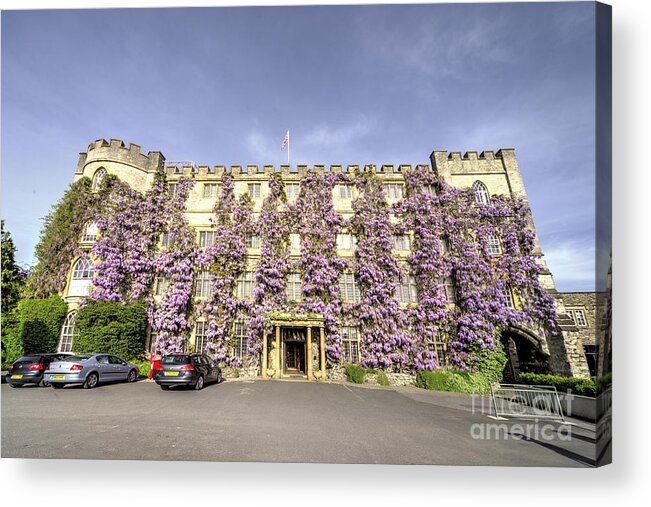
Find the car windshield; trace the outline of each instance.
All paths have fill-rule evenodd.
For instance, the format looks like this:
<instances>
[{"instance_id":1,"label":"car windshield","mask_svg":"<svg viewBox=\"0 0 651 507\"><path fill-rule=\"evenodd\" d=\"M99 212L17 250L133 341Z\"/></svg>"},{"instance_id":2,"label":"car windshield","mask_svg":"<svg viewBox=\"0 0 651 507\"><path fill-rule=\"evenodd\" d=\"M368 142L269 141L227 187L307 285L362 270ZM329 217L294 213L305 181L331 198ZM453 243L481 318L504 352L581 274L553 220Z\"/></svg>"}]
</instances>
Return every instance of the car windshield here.
<instances>
[{"instance_id":1,"label":"car windshield","mask_svg":"<svg viewBox=\"0 0 651 507\"><path fill-rule=\"evenodd\" d=\"M174 365L184 365L190 363L190 355L169 355L162 358L161 364Z\"/></svg>"}]
</instances>

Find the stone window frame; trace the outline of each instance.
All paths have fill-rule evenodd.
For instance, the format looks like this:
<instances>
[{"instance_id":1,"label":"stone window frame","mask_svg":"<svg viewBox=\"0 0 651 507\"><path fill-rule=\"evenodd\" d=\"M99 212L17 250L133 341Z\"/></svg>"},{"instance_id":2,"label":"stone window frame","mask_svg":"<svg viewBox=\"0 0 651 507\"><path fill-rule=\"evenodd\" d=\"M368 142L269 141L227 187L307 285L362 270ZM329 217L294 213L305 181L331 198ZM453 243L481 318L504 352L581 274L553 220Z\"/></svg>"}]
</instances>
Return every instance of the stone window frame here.
<instances>
[{"instance_id":1,"label":"stone window frame","mask_svg":"<svg viewBox=\"0 0 651 507\"><path fill-rule=\"evenodd\" d=\"M576 326L581 327L588 327L585 311L581 309L568 309L569 314Z\"/></svg>"},{"instance_id":2,"label":"stone window frame","mask_svg":"<svg viewBox=\"0 0 651 507\"><path fill-rule=\"evenodd\" d=\"M337 198L342 199L353 199L354 195L354 185L349 183L337 183L335 193Z\"/></svg>"},{"instance_id":3,"label":"stone window frame","mask_svg":"<svg viewBox=\"0 0 651 507\"><path fill-rule=\"evenodd\" d=\"M396 297L400 303L418 303L418 293L415 275L407 274L409 275L402 275L399 280L396 281Z\"/></svg>"},{"instance_id":4,"label":"stone window frame","mask_svg":"<svg viewBox=\"0 0 651 507\"><path fill-rule=\"evenodd\" d=\"M215 183L204 183L203 186L203 198L216 198L219 194L219 184Z\"/></svg>"},{"instance_id":5,"label":"stone window frame","mask_svg":"<svg viewBox=\"0 0 651 507\"><path fill-rule=\"evenodd\" d=\"M300 234L296 233L290 233L289 236L290 244L290 248L293 250L300 250L301 246L302 243Z\"/></svg>"},{"instance_id":6,"label":"stone window frame","mask_svg":"<svg viewBox=\"0 0 651 507\"><path fill-rule=\"evenodd\" d=\"M206 344L206 338L207 322L203 321L198 321L195 323L194 338L194 352L196 353L203 354Z\"/></svg>"},{"instance_id":7,"label":"stone window frame","mask_svg":"<svg viewBox=\"0 0 651 507\"><path fill-rule=\"evenodd\" d=\"M500 255L503 253L501 243L499 237L496 233L490 233L486 235L486 240L488 252L491 255Z\"/></svg>"},{"instance_id":8,"label":"stone window frame","mask_svg":"<svg viewBox=\"0 0 651 507\"><path fill-rule=\"evenodd\" d=\"M388 199L403 199L405 194L404 189L404 183L395 182L397 183L385 183L382 185L385 196Z\"/></svg>"},{"instance_id":9,"label":"stone window frame","mask_svg":"<svg viewBox=\"0 0 651 507\"><path fill-rule=\"evenodd\" d=\"M440 282L442 287L443 293L447 300L451 304L456 304L458 301L458 288L456 280L456 276L452 273L451 275L445 278Z\"/></svg>"},{"instance_id":10,"label":"stone window frame","mask_svg":"<svg viewBox=\"0 0 651 507\"><path fill-rule=\"evenodd\" d=\"M432 183L427 183L422 185L422 193L426 195L433 196L438 196L437 191L436 184Z\"/></svg>"},{"instance_id":11,"label":"stone window frame","mask_svg":"<svg viewBox=\"0 0 651 507\"><path fill-rule=\"evenodd\" d=\"M343 326L342 328L340 345L342 353L341 358L343 362L354 363L358 363L360 359L360 333L358 328L354 326Z\"/></svg>"},{"instance_id":12,"label":"stone window frame","mask_svg":"<svg viewBox=\"0 0 651 507\"><path fill-rule=\"evenodd\" d=\"M95 265L91 258L85 257L81 257L73 264L72 276L72 280L92 280L94 274Z\"/></svg>"},{"instance_id":13,"label":"stone window frame","mask_svg":"<svg viewBox=\"0 0 651 507\"><path fill-rule=\"evenodd\" d=\"M68 313L65 319L61 329L60 338L57 350L60 352L72 352L72 347L76 331L75 326L76 314L76 310L75 310Z\"/></svg>"},{"instance_id":14,"label":"stone window frame","mask_svg":"<svg viewBox=\"0 0 651 507\"><path fill-rule=\"evenodd\" d=\"M193 293L195 298L210 297L212 292L210 273L208 270L202 270L195 273L194 288Z\"/></svg>"},{"instance_id":15,"label":"stone window frame","mask_svg":"<svg viewBox=\"0 0 651 507\"><path fill-rule=\"evenodd\" d=\"M286 284L286 296L289 301L302 301L303 297L302 288L302 278L300 273L291 273L287 275Z\"/></svg>"},{"instance_id":16,"label":"stone window frame","mask_svg":"<svg viewBox=\"0 0 651 507\"><path fill-rule=\"evenodd\" d=\"M155 282L154 295L158 296L162 296L168 290L169 286L169 278L164 275L159 274L157 277Z\"/></svg>"},{"instance_id":17,"label":"stone window frame","mask_svg":"<svg viewBox=\"0 0 651 507\"><path fill-rule=\"evenodd\" d=\"M254 249L259 249L260 247L260 236L256 234L252 233L247 233L245 237L245 244L247 248Z\"/></svg>"},{"instance_id":18,"label":"stone window frame","mask_svg":"<svg viewBox=\"0 0 651 507\"><path fill-rule=\"evenodd\" d=\"M245 271L237 275L236 286L236 294L238 299L250 298L252 297L254 284L254 277L252 271Z\"/></svg>"},{"instance_id":19,"label":"stone window frame","mask_svg":"<svg viewBox=\"0 0 651 507\"><path fill-rule=\"evenodd\" d=\"M175 182L171 182L173 183L168 183L168 196L171 197L175 197L177 193L179 184Z\"/></svg>"},{"instance_id":20,"label":"stone window frame","mask_svg":"<svg viewBox=\"0 0 651 507\"><path fill-rule=\"evenodd\" d=\"M215 236L217 231L212 230L208 231L199 231L198 238L199 246L203 248L211 246L215 243L216 238Z\"/></svg>"},{"instance_id":21,"label":"stone window frame","mask_svg":"<svg viewBox=\"0 0 651 507\"><path fill-rule=\"evenodd\" d=\"M249 355L248 346L248 331L244 322L242 321L236 321L234 324L234 340L233 353L236 358L242 360Z\"/></svg>"},{"instance_id":22,"label":"stone window frame","mask_svg":"<svg viewBox=\"0 0 651 507\"><path fill-rule=\"evenodd\" d=\"M81 239L81 243L86 244L92 244L96 242L99 231L98 226L96 221L93 220L86 222L83 229Z\"/></svg>"},{"instance_id":23,"label":"stone window frame","mask_svg":"<svg viewBox=\"0 0 651 507\"><path fill-rule=\"evenodd\" d=\"M480 180L476 180L472 185L472 187L474 194L475 202L480 205L490 205L490 194L486 185Z\"/></svg>"},{"instance_id":24,"label":"stone window frame","mask_svg":"<svg viewBox=\"0 0 651 507\"><path fill-rule=\"evenodd\" d=\"M337 233L336 238L336 245L337 249L342 250L356 250L357 246L357 236L348 232L344 232L340 233ZM348 243L348 245L345 244Z\"/></svg>"},{"instance_id":25,"label":"stone window frame","mask_svg":"<svg viewBox=\"0 0 651 507\"><path fill-rule=\"evenodd\" d=\"M248 195L250 199L260 199L261 197L261 184L259 183L248 183L247 185L247 189Z\"/></svg>"},{"instance_id":26,"label":"stone window frame","mask_svg":"<svg viewBox=\"0 0 651 507\"><path fill-rule=\"evenodd\" d=\"M361 292L355 274L351 272L340 273L339 279L340 293L341 300L345 302L359 302L361 299Z\"/></svg>"},{"instance_id":27,"label":"stone window frame","mask_svg":"<svg viewBox=\"0 0 651 507\"><path fill-rule=\"evenodd\" d=\"M394 234L393 238L394 240L394 249L397 251L411 251L411 234Z\"/></svg>"},{"instance_id":28,"label":"stone window frame","mask_svg":"<svg viewBox=\"0 0 651 507\"><path fill-rule=\"evenodd\" d=\"M108 174L106 169L103 167L99 167L95 172L92 179L92 190L93 192L97 192L105 176Z\"/></svg>"},{"instance_id":29,"label":"stone window frame","mask_svg":"<svg viewBox=\"0 0 651 507\"><path fill-rule=\"evenodd\" d=\"M507 308L511 309L515 309L515 307L513 295L512 288L510 284L507 283L502 286L500 290L502 297L504 303Z\"/></svg>"},{"instance_id":30,"label":"stone window frame","mask_svg":"<svg viewBox=\"0 0 651 507\"><path fill-rule=\"evenodd\" d=\"M285 186L285 190L286 196L288 200L294 200L298 198L300 190L300 185L299 183L295 183L291 182L293 183L286 183Z\"/></svg>"}]
</instances>

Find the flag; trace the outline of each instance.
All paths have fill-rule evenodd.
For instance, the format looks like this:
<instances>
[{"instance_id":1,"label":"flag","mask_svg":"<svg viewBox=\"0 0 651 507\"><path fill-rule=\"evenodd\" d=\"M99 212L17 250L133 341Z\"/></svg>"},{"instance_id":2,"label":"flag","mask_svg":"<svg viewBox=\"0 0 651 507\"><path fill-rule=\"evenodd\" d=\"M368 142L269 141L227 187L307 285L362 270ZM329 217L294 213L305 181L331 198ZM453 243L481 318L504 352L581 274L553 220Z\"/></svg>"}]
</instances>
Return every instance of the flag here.
<instances>
[{"instance_id":1,"label":"flag","mask_svg":"<svg viewBox=\"0 0 651 507\"><path fill-rule=\"evenodd\" d=\"M281 144L281 151L285 150L286 146L287 147L289 140L289 130L288 130Z\"/></svg>"}]
</instances>

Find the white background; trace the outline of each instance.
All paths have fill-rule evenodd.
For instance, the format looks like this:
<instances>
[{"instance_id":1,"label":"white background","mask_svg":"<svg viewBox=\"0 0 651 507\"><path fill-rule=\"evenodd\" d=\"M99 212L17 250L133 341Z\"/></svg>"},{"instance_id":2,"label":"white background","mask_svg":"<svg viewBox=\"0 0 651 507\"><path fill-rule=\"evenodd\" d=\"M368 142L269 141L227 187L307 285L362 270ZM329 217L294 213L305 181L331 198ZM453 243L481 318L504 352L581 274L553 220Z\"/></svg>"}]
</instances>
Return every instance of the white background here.
<instances>
[{"instance_id":1,"label":"white background","mask_svg":"<svg viewBox=\"0 0 651 507\"><path fill-rule=\"evenodd\" d=\"M648 298L649 278L648 258L651 146L647 124L649 113L651 42L650 2L643 0L612 0L613 10L613 143L613 280L615 353L614 432L613 456L615 464L601 469L553 469L477 467L218 463L0 459L0 501L7 506L11 500L31 501L41 504L72 504L82 501L86 504L161 505L194 503L256 505L297 504L393 504L402 505L420 501L428 505L448 503L462 505L586 505L596 501L601 505L646 504L651 497L650 451L649 354ZM48 2L0 2L2 9L53 8L181 6L174 1ZM254 5L273 5L279 2L255 0ZM191 5L214 5L218 3L194 1ZM304 3L285 1L285 5Z\"/></svg>"}]
</instances>

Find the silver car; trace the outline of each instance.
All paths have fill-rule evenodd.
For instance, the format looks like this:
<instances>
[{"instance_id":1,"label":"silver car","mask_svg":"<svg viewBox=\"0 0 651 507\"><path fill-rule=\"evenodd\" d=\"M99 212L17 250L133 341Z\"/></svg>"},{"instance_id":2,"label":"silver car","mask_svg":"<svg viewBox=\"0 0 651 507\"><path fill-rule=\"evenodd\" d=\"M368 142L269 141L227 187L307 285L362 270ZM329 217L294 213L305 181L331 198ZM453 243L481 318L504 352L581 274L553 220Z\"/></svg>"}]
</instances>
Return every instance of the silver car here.
<instances>
[{"instance_id":1,"label":"silver car","mask_svg":"<svg viewBox=\"0 0 651 507\"><path fill-rule=\"evenodd\" d=\"M125 381L134 382L138 377L138 367L112 354L79 354L77 355L69 356L62 360L51 363L45 372L44 380L50 383L53 388L61 388L67 384L83 384L83 388L94 388L99 382Z\"/></svg>"}]
</instances>

